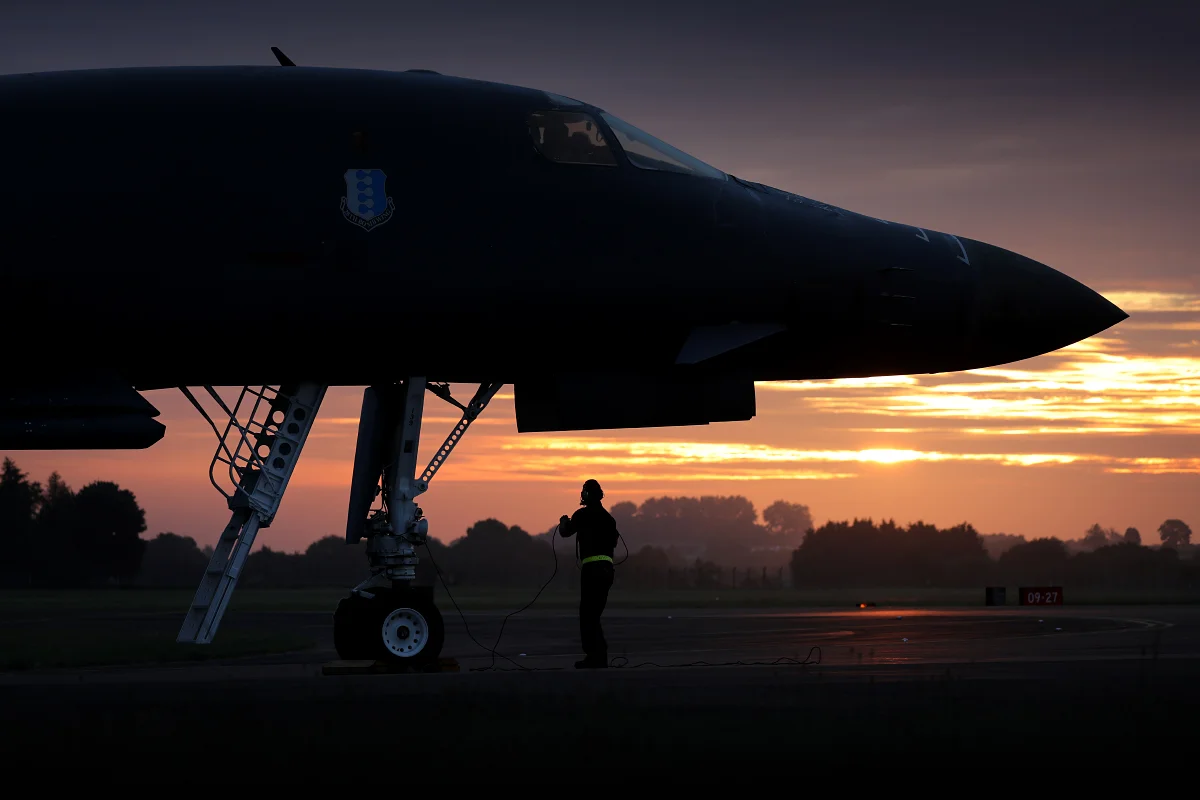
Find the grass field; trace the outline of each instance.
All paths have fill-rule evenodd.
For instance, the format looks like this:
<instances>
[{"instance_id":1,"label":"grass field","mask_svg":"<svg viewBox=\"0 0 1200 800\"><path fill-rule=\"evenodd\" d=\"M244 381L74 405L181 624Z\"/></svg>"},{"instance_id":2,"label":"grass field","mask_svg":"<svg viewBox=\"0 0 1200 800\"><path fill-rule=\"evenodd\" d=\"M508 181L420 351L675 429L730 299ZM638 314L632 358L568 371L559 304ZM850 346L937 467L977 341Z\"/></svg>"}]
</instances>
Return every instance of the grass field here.
<instances>
[{"instance_id":1,"label":"grass field","mask_svg":"<svg viewBox=\"0 0 1200 800\"><path fill-rule=\"evenodd\" d=\"M0 670L18 670L98 666L122 664L155 664L198 661L285 652L306 649L314 645L310 637L265 631L225 630L211 645L178 645L175 640L178 625L160 631L154 626L132 630L112 630L92 625L49 625L6 626L0 630Z\"/></svg>"}]
</instances>

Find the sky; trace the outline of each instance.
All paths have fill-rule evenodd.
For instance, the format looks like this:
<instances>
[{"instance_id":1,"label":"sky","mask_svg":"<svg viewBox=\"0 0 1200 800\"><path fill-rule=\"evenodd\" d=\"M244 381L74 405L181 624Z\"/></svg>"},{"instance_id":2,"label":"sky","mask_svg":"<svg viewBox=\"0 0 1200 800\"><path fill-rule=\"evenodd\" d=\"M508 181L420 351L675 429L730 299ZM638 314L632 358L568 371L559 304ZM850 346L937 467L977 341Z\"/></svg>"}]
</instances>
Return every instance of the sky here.
<instances>
[{"instance_id":1,"label":"sky","mask_svg":"<svg viewBox=\"0 0 1200 800\"><path fill-rule=\"evenodd\" d=\"M484 516L539 532L576 507L582 480L598 477L611 503L663 495L742 494L761 509L776 499L807 504L816 521L869 517L952 525L968 520L980 531L1078 539L1091 524L1140 528L1146 541L1167 517L1200 524L1200 260L1192 244L1200 194L1200 6L1176 2L830 3L456 3L172 2L8 0L0 11L0 73L129 66L273 64L272 44L302 65L388 69L416 68L543 89L586 100L733 174L877 217L959 234L1019 252L1079 279L1121 306L1131 318L1094 338L1040 358L971 373L757 385L758 416L747 423L554 435L516 433L510 387L502 392L461 442L422 500L432 535L450 542ZM216 438L177 391L146 392L167 426L166 438L146 451L4 452L40 481L56 469L74 489L103 478L132 490L147 513L148 535L168 530L211 544L229 517L207 474ZM290 551L344 528L361 386L331 389L274 524L257 543ZM454 409L429 395L421 451L431 455L457 420Z\"/></svg>"}]
</instances>

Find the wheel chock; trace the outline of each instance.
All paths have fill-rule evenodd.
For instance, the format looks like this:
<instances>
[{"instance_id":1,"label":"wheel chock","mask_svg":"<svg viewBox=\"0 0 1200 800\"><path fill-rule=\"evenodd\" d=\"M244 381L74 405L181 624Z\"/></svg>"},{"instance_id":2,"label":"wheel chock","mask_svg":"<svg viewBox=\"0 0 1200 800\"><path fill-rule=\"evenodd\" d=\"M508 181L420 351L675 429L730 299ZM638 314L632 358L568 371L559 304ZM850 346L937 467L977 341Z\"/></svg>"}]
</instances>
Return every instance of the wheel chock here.
<instances>
[{"instance_id":1,"label":"wheel chock","mask_svg":"<svg viewBox=\"0 0 1200 800\"><path fill-rule=\"evenodd\" d=\"M437 662L429 664L423 667L415 667L379 660L337 660L326 663L322 667L322 674L327 676L336 675L400 674L427 673L460 672L460 666L455 658L439 658Z\"/></svg>"}]
</instances>

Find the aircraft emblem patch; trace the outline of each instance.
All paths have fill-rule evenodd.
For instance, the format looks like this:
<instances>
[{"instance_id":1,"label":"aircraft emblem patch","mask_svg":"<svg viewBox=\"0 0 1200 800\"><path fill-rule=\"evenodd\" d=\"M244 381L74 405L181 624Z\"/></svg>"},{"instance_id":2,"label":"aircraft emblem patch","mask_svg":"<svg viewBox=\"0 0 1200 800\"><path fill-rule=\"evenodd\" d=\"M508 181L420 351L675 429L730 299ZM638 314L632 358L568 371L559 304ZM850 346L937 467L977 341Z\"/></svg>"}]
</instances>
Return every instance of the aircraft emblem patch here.
<instances>
[{"instance_id":1,"label":"aircraft emblem patch","mask_svg":"<svg viewBox=\"0 0 1200 800\"><path fill-rule=\"evenodd\" d=\"M393 198L386 196L386 174L380 169L348 169L345 173L346 194L341 200L341 210L346 220L368 231L385 223L394 215L395 209Z\"/></svg>"}]
</instances>

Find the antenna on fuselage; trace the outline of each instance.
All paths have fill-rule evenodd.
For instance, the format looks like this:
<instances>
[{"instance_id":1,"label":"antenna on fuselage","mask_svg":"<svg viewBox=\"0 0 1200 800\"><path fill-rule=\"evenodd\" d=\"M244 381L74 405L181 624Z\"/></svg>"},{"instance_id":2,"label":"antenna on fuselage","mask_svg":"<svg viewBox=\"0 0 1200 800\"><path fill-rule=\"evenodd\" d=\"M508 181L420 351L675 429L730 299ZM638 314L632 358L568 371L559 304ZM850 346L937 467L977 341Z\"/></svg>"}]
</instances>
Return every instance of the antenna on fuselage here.
<instances>
[{"instance_id":1,"label":"antenna on fuselage","mask_svg":"<svg viewBox=\"0 0 1200 800\"><path fill-rule=\"evenodd\" d=\"M282 52L278 47L272 46L270 49L279 62L280 66L287 67L295 67L296 65L293 61Z\"/></svg>"}]
</instances>

